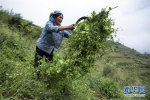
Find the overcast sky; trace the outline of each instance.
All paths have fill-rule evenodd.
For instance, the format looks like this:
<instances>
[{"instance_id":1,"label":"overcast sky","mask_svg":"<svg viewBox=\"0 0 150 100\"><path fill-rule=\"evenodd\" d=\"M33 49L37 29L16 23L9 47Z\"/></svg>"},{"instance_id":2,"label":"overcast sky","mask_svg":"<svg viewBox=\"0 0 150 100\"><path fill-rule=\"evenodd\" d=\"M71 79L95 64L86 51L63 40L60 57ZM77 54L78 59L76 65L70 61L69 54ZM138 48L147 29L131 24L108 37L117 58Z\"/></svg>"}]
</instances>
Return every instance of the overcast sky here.
<instances>
[{"instance_id":1,"label":"overcast sky","mask_svg":"<svg viewBox=\"0 0 150 100\"><path fill-rule=\"evenodd\" d=\"M5 9L11 10L12 8L15 13L20 13L24 19L30 20L31 21L35 24L39 26L44 27L46 22L48 21L50 12L52 12L55 10L59 10L63 13L64 17L64 19L62 23L62 25L69 25L75 23L78 18L82 16L90 16L91 12L93 11L100 12L102 8L109 7L113 7L118 6L118 8L114 9L111 13L111 17L116 20L115 21L115 27L119 28L120 30L117 35L120 40L120 43L124 44L124 45L134 49L141 53L148 52L150 53L150 0L0 0L0 6L1 6Z\"/></svg>"}]
</instances>

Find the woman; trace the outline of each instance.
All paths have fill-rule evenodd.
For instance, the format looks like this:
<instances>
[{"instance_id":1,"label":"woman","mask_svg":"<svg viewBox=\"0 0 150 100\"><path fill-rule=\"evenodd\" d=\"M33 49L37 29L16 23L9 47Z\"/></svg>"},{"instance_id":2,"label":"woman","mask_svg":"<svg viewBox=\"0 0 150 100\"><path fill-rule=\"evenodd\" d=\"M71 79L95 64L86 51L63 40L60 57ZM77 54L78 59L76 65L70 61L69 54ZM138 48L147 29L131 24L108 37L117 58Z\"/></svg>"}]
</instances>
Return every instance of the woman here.
<instances>
[{"instance_id":1,"label":"woman","mask_svg":"<svg viewBox=\"0 0 150 100\"><path fill-rule=\"evenodd\" d=\"M57 51L60 46L61 43L63 39L63 37L69 38L70 37L70 33L67 31L65 30L70 29L72 29L70 30L74 29L74 24L72 24L68 26L61 26L61 23L63 19L63 14L59 11L54 11L54 13L50 14L50 16L49 20L46 24L43 30L41 35L36 44L36 50L34 62L34 66L35 68L39 66L40 64L40 62L39 62L44 55L46 57L46 61L52 61L53 59L53 51Z\"/></svg>"}]
</instances>

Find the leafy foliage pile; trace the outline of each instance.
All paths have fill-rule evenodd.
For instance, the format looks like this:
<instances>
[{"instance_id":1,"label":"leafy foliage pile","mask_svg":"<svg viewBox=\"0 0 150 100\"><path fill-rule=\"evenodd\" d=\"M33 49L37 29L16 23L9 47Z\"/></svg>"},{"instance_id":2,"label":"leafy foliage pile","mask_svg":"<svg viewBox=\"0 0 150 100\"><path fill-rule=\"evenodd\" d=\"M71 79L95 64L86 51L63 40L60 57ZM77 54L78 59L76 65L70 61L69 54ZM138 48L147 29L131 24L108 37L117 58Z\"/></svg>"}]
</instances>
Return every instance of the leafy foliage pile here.
<instances>
[{"instance_id":1,"label":"leafy foliage pile","mask_svg":"<svg viewBox=\"0 0 150 100\"><path fill-rule=\"evenodd\" d=\"M114 20L110 18L109 17L109 13L112 9L110 7L108 11L105 9L107 8L103 9L99 13L93 12L92 13L88 20L86 20L77 25L77 27L74 31L72 35L67 42L66 48L64 50L65 55L62 55L60 58L60 55L55 55L55 59L54 62L49 65L46 64L41 66L39 70L42 70L44 75L43 75L45 80L44 82L47 83L47 87L58 92L64 91L62 92L65 93L65 92L69 95L66 95L67 97L71 95L68 94L69 90L71 90L71 88L67 87L78 78L82 77L88 73L91 67L94 67L94 63L97 58L97 57L101 56L98 54L104 54L104 51L108 49L109 46L110 48L110 44L108 40L113 40L113 33L114 33L118 30L113 28L114 22ZM62 98L64 97L60 97L58 98Z\"/></svg>"}]
</instances>

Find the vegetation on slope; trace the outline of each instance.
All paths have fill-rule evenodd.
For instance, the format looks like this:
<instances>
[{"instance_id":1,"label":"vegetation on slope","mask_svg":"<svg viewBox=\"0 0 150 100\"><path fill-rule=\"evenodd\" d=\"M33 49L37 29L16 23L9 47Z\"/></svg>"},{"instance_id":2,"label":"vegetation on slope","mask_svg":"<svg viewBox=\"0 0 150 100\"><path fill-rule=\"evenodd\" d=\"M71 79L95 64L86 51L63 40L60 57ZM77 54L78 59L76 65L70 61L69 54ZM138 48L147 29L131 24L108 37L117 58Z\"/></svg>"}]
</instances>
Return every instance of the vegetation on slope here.
<instances>
[{"instance_id":1,"label":"vegetation on slope","mask_svg":"<svg viewBox=\"0 0 150 100\"><path fill-rule=\"evenodd\" d=\"M37 69L33 69L33 64L35 44L37 37L39 37L42 28L32 24L32 22L25 20L18 14L4 10L1 6L0 13L0 30L0 57L1 55L0 62L0 100L11 100L9 99L19 100L26 99L43 100L100 100L98 99L105 100L109 99L128 100L148 100L150 95L149 91L149 78L148 73L139 73L135 65L134 67L130 64L120 65L113 62L118 62L118 59L114 60L115 55L125 55L121 52L124 51L117 48L118 52L110 52L106 54L113 55L109 58L113 58L107 60L108 56L104 53L105 49L109 48L109 44L106 38L113 38L112 33L116 31L111 27L113 21L109 17L109 12L104 9L99 13L97 14L93 12L90 21L85 21L79 24L69 40L64 41L63 45L60 49L60 51L55 54L55 58L53 63L48 63L43 61L42 65ZM146 98L129 98L123 97L123 86L128 86L138 85L136 86L143 85L147 87ZM42 75L40 79L34 79L34 73L41 69ZM104 24L106 29L100 29L94 26L100 26L103 28ZM98 21L104 21L101 23L97 23L97 19L101 19ZM104 55L102 58L99 53ZM134 65L138 64L137 63L136 60ZM126 59L122 57L119 59ZM101 33L107 33L105 34L99 34ZM95 34L98 37L94 37ZM63 48L67 46L67 48ZM98 48L102 48L101 50Z\"/></svg>"}]
</instances>

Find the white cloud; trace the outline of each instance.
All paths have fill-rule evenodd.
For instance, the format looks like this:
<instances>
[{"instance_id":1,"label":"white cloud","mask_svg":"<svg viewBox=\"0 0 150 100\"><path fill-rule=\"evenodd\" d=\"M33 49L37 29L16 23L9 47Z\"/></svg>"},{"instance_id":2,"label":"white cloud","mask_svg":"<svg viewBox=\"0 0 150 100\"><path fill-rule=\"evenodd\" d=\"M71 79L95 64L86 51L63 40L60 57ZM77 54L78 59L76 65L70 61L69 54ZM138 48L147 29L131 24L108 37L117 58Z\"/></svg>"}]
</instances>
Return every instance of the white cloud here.
<instances>
[{"instance_id":1,"label":"white cloud","mask_svg":"<svg viewBox=\"0 0 150 100\"><path fill-rule=\"evenodd\" d=\"M148 8L141 9L133 13L129 13L125 15L123 14L119 16L121 18L117 18L116 21L117 26L122 28L123 29L118 36L120 38L121 42L125 44L127 46L133 48L142 53L147 52L149 52L150 50L150 25L149 27L150 23L149 16L147 15L150 15L150 7L146 7Z\"/></svg>"}]
</instances>

